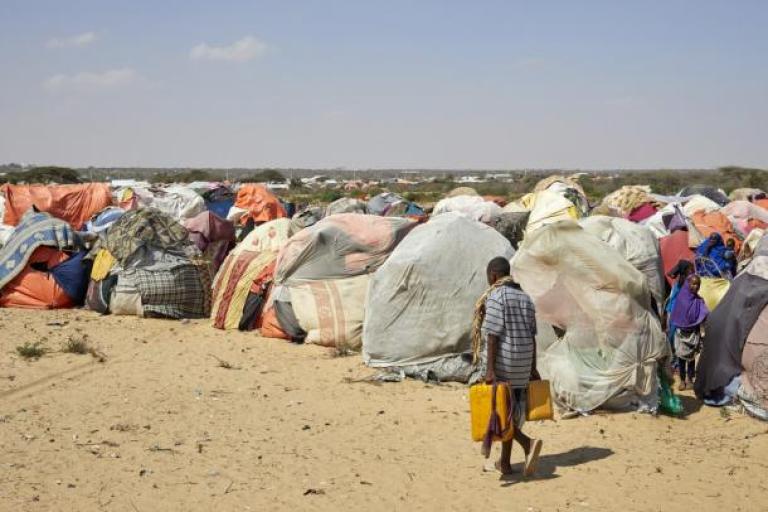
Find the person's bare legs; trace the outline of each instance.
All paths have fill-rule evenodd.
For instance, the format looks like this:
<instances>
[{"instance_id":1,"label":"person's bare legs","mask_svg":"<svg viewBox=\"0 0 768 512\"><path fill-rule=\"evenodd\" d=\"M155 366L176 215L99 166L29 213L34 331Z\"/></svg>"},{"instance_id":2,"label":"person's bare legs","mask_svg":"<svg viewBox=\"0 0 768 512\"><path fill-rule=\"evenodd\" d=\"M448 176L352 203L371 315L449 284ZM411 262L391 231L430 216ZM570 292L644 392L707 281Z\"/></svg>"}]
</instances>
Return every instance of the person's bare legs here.
<instances>
[{"instance_id":1,"label":"person's bare legs","mask_svg":"<svg viewBox=\"0 0 768 512\"><path fill-rule=\"evenodd\" d=\"M505 475L512 473L511 462L512 440L506 442L502 442L502 446L501 455L499 460L496 464L496 469L500 472Z\"/></svg>"}]
</instances>

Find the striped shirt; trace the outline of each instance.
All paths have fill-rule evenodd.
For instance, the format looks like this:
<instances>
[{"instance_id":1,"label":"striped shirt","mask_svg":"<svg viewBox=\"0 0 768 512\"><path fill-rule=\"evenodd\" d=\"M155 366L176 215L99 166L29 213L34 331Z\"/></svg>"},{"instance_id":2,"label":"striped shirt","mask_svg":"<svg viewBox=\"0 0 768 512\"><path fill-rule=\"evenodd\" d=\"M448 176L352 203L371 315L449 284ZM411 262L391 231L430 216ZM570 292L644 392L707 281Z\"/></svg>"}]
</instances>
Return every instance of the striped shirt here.
<instances>
[{"instance_id":1,"label":"striped shirt","mask_svg":"<svg viewBox=\"0 0 768 512\"><path fill-rule=\"evenodd\" d=\"M497 380L507 382L514 388L523 388L527 386L530 377L534 355L536 328L535 309L530 297L521 290L511 286L501 286L492 291L486 300L485 306L486 312L482 327L483 334L487 341L488 333L497 336L497 343L495 361L495 373Z\"/></svg>"}]
</instances>

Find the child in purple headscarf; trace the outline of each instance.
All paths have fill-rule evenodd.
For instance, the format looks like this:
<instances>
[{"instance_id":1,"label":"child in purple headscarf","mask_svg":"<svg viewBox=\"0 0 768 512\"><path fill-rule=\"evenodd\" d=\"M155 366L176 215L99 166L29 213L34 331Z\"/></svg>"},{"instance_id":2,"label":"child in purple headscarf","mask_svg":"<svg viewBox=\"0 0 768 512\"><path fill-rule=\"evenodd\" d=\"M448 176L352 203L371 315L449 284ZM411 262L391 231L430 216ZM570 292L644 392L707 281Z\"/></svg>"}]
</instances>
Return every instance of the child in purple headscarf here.
<instances>
[{"instance_id":1,"label":"child in purple headscarf","mask_svg":"<svg viewBox=\"0 0 768 512\"><path fill-rule=\"evenodd\" d=\"M681 382L679 387L681 391L693 386L693 381L695 377L695 354L700 350L701 342L701 327L708 315L709 311L704 301L698 294L701 283L700 276L694 275L689 277L678 293L669 322L675 326L674 345L675 351L678 361Z\"/></svg>"}]
</instances>

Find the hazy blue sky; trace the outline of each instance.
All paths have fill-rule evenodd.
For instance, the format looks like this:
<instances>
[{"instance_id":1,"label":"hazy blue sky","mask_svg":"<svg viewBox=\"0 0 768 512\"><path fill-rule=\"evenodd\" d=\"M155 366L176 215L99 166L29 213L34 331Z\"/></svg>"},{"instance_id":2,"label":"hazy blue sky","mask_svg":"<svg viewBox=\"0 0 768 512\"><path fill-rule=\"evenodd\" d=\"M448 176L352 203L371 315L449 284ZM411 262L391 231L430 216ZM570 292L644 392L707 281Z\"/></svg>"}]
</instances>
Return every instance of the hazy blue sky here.
<instances>
[{"instance_id":1,"label":"hazy blue sky","mask_svg":"<svg viewBox=\"0 0 768 512\"><path fill-rule=\"evenodd\" d=\"M731 163L768 167L768 1L490 1L360 0L338 1L48 0L0 0L0 160L71 165L518 168L526 167L611 168L716 166Z\"/></svg>"}]
</instances>

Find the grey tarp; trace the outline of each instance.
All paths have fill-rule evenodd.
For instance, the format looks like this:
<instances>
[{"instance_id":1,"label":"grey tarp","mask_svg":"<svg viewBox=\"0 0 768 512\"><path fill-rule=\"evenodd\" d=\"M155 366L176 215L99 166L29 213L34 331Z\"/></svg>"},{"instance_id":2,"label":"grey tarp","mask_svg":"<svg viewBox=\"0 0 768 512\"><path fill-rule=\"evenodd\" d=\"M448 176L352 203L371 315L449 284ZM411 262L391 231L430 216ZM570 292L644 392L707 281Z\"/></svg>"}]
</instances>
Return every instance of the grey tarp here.
<instances>
[{"instance_id":1,"label":"grey tarp","mask_svg":"<svg viewBox=\"0 0 768 512\"><path fill-rule=\"evenodd\" d=\"M500 232L512 245L516 250L524 236L528 219L530 215L530 211L523 211L519 212L503 212L498 218L495 225L496 230Z\"/></svg>"},{"instance_id":2,"label":"grey tarp","mask_svg":"<svg viewBox=\"0 0 768 512\"><path fill-rule=\"evenodd\" d=\"M363 359L371 367L396 367L420 365L420 370L428 370L424 363L435 363L435 368L442 368L440 379L445 380L467 380L469 362L460 363L461 354L471 350L471 329L475 302L487 288L486 267L490 260L499 256L510 258L514 252L509 242L492 228L455 213L445 213L414 229L392 253L389 258L374 275L369 286L363 333ZM447 360L453 361L448 366L456 371L444 372Z\"/></svg>"},{"instance_id":3,"label":"grey tarp","mask_svg":"<svg viewBox=\"0 0 768 512\"><path fill-rule=\"evenodd\" d=\"M670 354L658 318L650 311L650 292L644 276L610 246L582 228L575 221L560 221L529 232L512 262L513 275L535 303L538 325L550 324L566 330L565 337L542 346L540 342L537 360L540 373L551 380L554 399L573 411L587 412L599 407L633 406L646 410L655 408L657 399L657 361Z\"/></svg>"},{"instance_id":4,"label":"grey tarp","mask_svg":"<svg viewBox=\"0 0 768 512\"><path fill-rule=\"evenodd\" d=\"M721 391L736 376L742 373L742 351L748 335L768 303L768 238L763 238L758 246L756 254L749 266L733 280L728 291L706 321L702 352L698 362L694 389L699 398L707 398Z\"/></svg>"}]
</instances>

